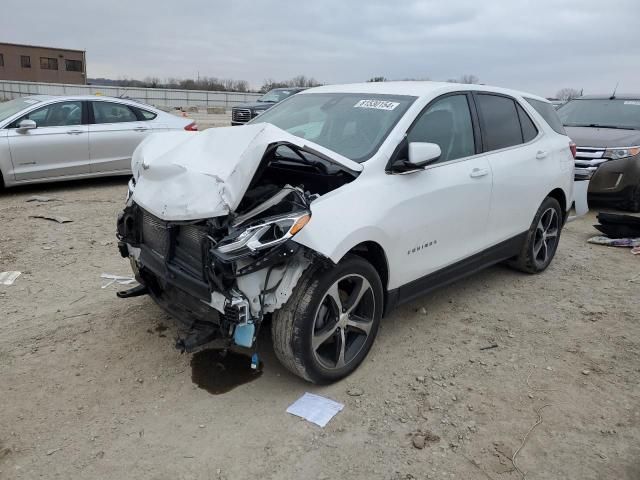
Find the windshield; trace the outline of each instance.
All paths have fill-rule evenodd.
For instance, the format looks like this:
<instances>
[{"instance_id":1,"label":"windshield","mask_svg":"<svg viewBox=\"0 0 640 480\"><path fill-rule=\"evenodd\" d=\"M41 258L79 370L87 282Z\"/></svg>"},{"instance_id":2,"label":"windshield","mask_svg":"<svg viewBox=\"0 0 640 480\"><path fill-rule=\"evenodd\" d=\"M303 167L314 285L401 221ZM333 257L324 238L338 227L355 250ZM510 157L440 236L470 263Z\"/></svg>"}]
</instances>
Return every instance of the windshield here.
<instances>
[{"instance_id":1,"label":"windshield","mask_svg":"<svg viewBox=\"0 0 640 480\"><path fill-rule=\"evenodd\" d=\"M251 123L270 123L296 136L307 139L357 162L362 162L370 158L379 147L399 120L416 98L412 96L346 93L316 93L297 95L273 107L255 119Z\"/></svg>"},{"instance_id":2,"label":"windshield","mask_svg":"<svg viewBox=\"0 0 640 480\"><path fill-rule=\"evenodd\" d=\"M573 127L584 126L640 130L640 100L606 99L577 99L571 101L560 108L557 112L565 126Z\"/></svg>"},{"instance_id":3,"label":"windshield","mask_svg":"<svg viewBox=\"0 0 640 480\"><path fill-rule=\"evenodd\" d=\"M297 91L293 90L283 89L275 89L268 92L257 100L259 102L271 102L276 103L281 101L297 92Z\"/></svg>"},{"instance_id":4,"label":"windshield","mask_svg":"<svg viewBox=\"0 0 640 480\"><path fill-rule=\"evenodd\" d=\"M32 98L16 98L18 99L11 100L7 102L0 102L0 123L12 116L26 108L32 106L40 101Z\"/></svg>"}]
</instances>

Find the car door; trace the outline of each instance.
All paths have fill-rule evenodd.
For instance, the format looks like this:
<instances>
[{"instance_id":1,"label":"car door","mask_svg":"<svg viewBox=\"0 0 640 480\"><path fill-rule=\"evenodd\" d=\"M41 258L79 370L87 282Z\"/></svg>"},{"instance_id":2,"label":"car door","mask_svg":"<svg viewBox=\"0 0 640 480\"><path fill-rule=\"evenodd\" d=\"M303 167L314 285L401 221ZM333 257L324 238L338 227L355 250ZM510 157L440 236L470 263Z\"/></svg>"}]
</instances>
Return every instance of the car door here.
<instances>
[{"instance_id":1,"label":"car door","mask_svg":"<svg viewBox=\"0 0 640 480\"><path fill-rule=\"evenodd\" d=\"M152 132L148 122L140 121L136 113L135 108L126 104L110 101L90 101L89 145L92 173L115 172L125 172L131 169L131 158L134 150L147 135Z\"/></svg>"},{"instance_id":2,"label":"car door","mask_svg":"<svg viewBox=\"0 0 640 480\"><path fill-rule=\"evenodd\" d=\"M89 162L88 129L84 102L79 99L52 103L34 110L12 123L9 127L7 134L11 158L14 168L16 181L31 180L85 174L90 172ZM36 128L28 130L17 128L20 122L26 119L35 121Z\"/></svg>"},{"instance_id":3,"label":"car door","mask_svg":"<svg viewBox=\"0 0 640 480\"><path fill-rule=\"evenodd\" d=\"M396 235L390 264L397 265L394 284L406 284L480 252L487 246L486 230L491 197L492 179L491 170L486 157L477 154L479 150L479 133L470 106L470 95L462 93L443 96L434 101L421 113L407 133L404 149L411 142L426 142L439 144L442 154L437 162L413 173L389 176L388 194L400 199L387 215L389 224L384 228Z\"/></svg>"},{"instance_id":4,"label":"car door","mask_svg":"<svg viewBox=\"0 0 640 480\"><path fill-rule=\"evenodd\" d=\"M548 193L548 168L554 161L552 150L547 144L548 140L519 103L512 97L496 94L478 93L474 95L477 106L485 151L493 173L493 190L488 230L493 245L511 239L527 231L541 202Z\"/></svg>"}]
</instances>

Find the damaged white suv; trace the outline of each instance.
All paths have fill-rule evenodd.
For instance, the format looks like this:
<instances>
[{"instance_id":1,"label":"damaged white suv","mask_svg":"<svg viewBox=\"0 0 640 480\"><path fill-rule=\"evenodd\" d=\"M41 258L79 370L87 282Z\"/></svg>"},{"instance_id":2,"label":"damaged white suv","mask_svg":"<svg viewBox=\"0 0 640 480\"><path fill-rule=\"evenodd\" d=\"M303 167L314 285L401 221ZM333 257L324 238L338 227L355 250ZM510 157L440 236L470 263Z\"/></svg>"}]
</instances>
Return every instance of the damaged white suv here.
<instances>
[{"instance_id":1,"label":"damaged white suv","mask_svg":"<svg viewBox=\"0 0 640 480\"><path fill-rule=\"evenodd\" d=\"M574 162L568 137L553 130L544 117L552 108L544 98L497 88L427 82L385 82L311 88L273 107L246 126L211 129L198 133L176 132L152 135L134 153L128 204L117 220L120 254L129 258L140 286L118 294L123 297L147 294L186 326L189 333L177 343L186 352L213 341L224 346L240 346L254 351L257 334L266 317L270 315L274 349L279 359L292 372L312 382L325 383L345 377L360 364L371 348L383 313L438 286L503 260L526 272L543 272L554 256L573 196Z\"/></svg>"}]
</instances>

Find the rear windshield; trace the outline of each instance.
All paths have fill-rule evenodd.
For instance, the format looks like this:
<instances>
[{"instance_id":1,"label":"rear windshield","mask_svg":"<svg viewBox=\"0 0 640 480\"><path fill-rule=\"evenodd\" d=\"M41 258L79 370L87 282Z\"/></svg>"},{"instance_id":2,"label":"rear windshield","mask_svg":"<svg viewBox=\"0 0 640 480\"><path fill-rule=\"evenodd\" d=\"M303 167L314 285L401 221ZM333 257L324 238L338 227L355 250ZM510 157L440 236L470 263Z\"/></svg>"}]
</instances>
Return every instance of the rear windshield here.
<instances>
[{"instance_id":1,"label":"rear windshield","mask_svg":"<svg viewBox=\"0 0 640 480\"><path fill-rule=\"evenodd\" d=\"M629 129L640 130L640 100L606 99L575 99L566 104L557 111L564 125L574 127L580 126L610 128Z\"/></svg>"},{"instance_id":2,"label":"rear windshield","mask_svg":"<svg viewBox=\"0 0 640 480\"><path fill-rule=\"evenodd\" d=\"M31 98L26 98L22 97L6 102L0 102L0 123L12 116L27 108L41 102L39 100Z\"/></svg>"},{"instance_id":3,"label":"rear windshield","mask_svg":"<svg viewBox=\"0 0 640 480\"><path fill-rule=\"evenodd\" d=\"M562 122L558 115L558 112L551 103L529 98L524 98L543 118L555 132L564 135L566 135Z\"/></svg>"},{"instance_id":4,"label":"rear windshield","mask_svg":"<svg viewBox=\"0 0 640 480\"><path fill-rule=\"evenodd\" d=\"M416 97L406 96L353 93L307 93L294 96L276 105L250 122L253 123L270 123L296 136L307 139L357 162L362 162L368 159L374 154L408 108L414 102Z\"/></svg>"}]
</instances>

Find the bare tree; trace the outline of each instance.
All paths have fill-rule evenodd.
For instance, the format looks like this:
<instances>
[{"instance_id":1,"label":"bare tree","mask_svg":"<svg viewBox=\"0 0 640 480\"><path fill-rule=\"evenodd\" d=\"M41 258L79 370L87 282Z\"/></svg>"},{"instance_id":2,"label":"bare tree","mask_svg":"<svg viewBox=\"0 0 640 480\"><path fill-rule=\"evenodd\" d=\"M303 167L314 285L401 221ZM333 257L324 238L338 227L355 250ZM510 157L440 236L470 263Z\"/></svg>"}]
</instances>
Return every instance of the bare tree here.
<instances>
[{"instance_id":1,"label":"bare tree","mask_svg":"<svg viewBox=\"0 0 640 480\"><path fill-rule=\"evenodd\" d=\"M581 90L576 89L567 87L568 88L563 88L559 90L556 94L556 98L563 101L568 101L574 98L581 96L582 94Z\"/></svg>"},{"instance_id":2,"label":"bare tree","mask_svg":"<svg viewBox=\"0 0 640 480\"><path fill-rule=\"evenodd\" d=\"M459 81L459 83L466 84L477 84L479 83L479 79L476 75L470 74L466 74L462 75Z\"/></svg>"},{"instance_id":3,"label":"bare tree","mask_svg":"<svg viewBox=\"0 0 640 480\"><path fill-rule=\"evenodd\" d=\"M465 74L460 77L461 78L455 79L448 79L445 81L451 83L472 84L477 84L479 83L479 79L476 75L470 74Z\"/></svg>"}]
</instances>

